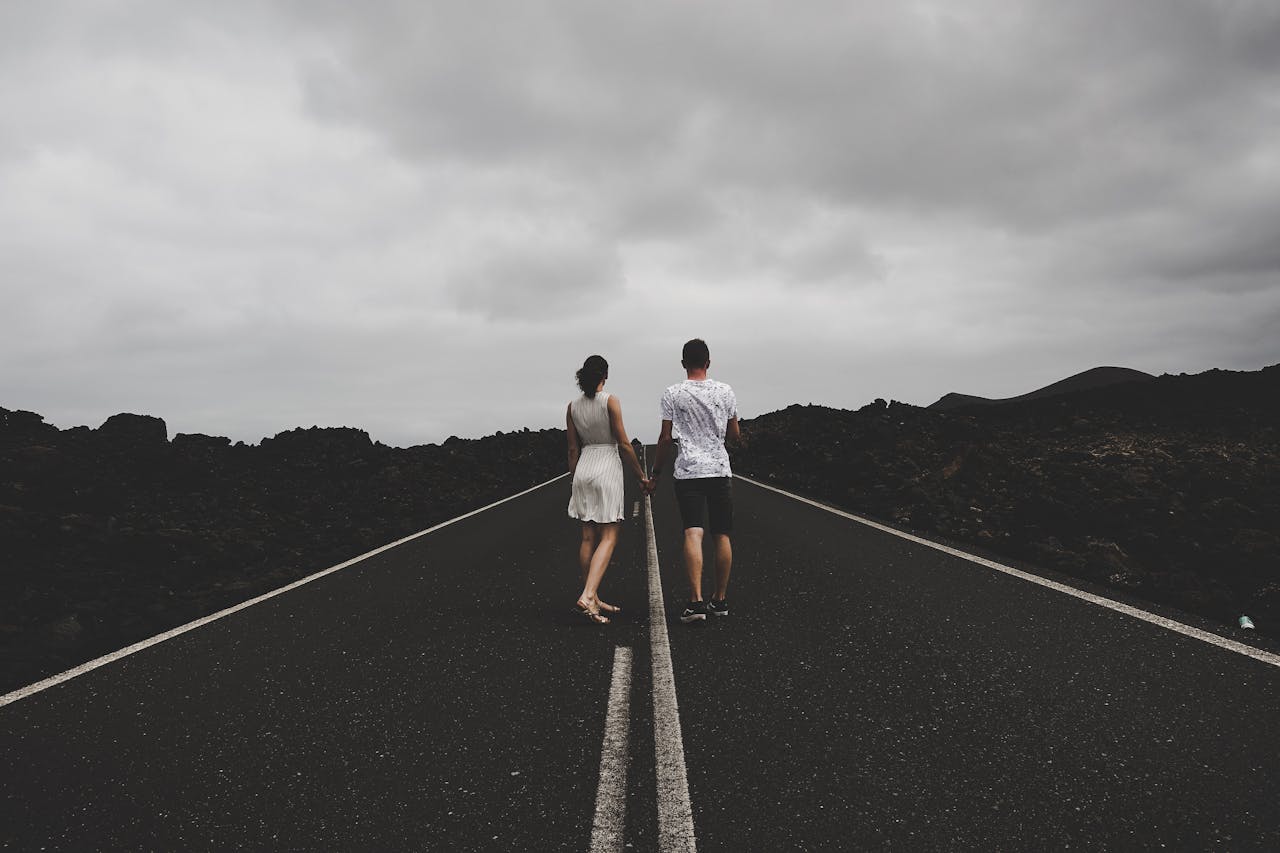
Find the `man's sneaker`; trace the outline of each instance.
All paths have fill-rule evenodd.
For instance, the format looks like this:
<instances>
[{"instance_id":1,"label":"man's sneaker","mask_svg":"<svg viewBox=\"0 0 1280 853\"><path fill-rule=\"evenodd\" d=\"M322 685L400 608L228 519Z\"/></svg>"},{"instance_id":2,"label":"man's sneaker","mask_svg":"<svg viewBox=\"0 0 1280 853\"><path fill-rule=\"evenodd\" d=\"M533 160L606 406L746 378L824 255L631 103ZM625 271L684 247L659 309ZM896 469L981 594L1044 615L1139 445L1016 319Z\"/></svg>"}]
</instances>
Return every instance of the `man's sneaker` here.
<instances>
[{"instance_id":1,"label":"man's sneaker","mask_svg":"<svg viewBox=\"0 0 1280 853\"><path fill-rule=\"evenodd\" d=\"M726 600L717 600L713 598L707 602L707 612L711 615L722 617L729 615L729 611Z\"/></svg>"},{"instance_id":2,"label":"man's sneaker","mask_svg":"<svg viewBox=\"0 0 1280 853\"><path fill-rule=\"evenodd\" d=\"M703 621L706 619L708 610L706 602L702 601L690 601L687 604L680 617L681 622L686 624L696 621Z\"/></svg>"}]
</instances>

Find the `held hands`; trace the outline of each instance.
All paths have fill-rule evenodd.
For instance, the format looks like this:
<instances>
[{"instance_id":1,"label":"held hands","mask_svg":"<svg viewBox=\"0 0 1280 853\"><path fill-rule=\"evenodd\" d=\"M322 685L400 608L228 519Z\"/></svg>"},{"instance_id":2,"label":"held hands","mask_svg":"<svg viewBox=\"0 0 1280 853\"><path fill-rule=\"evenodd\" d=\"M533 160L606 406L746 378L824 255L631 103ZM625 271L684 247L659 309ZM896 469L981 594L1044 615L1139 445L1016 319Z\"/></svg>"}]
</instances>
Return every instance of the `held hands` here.
<instances>
[{"instance_id":1,"label":"held hands","mask_svg":"<svg viewBox=\"0 0 1280 853\"><path fill-rule=\"evenodd\" d=\"M640 484L641 492L646 496L652 495L656 489L656 478L641 478Z\"/></svg>"}]
</instances>

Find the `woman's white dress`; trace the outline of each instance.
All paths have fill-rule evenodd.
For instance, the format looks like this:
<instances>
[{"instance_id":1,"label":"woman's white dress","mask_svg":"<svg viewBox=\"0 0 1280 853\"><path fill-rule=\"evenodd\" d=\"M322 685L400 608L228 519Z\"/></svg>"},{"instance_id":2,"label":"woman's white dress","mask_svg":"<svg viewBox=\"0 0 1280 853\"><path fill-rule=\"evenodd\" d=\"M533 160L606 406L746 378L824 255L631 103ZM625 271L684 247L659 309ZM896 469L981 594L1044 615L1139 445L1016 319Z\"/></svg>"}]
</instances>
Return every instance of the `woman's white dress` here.
<instances>
[{"instance_id":1,"label":"woman's white dress","mask_svg":"<svg viewBox=\"0 0 1280 853\"><path fill-rule=\"evenodd\" d=\"M608 392L598 392L592 399L583 395L571 403L570 412L579 438L580 454L573 477L571 497L568 508L569 516L582 521L613 522L622 520L624 516L624 471L617 444L610 425L607 404L609 396Z\"/></svg>"}]
</instances>

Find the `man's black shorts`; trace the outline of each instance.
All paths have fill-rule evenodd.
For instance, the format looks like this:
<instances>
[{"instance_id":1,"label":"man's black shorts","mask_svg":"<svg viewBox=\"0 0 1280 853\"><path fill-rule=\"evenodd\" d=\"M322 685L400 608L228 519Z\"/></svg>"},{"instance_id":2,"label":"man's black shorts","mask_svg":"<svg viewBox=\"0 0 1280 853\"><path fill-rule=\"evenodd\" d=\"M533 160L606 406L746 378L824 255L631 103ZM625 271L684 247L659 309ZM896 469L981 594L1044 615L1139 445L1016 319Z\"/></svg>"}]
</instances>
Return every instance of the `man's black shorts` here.
<instances>
[{"instance_id":1,"label":"man's black shorts","mask_svg":"<svg viewBox=\"0 0 1280 853\"><path fill-rule=\"evenodd\" d=\"M684 527L709 529L712 534L727 534L733 530L733 508L731 482L731 477L674 479L674 487Z\"/></svg>"}]
</instances>

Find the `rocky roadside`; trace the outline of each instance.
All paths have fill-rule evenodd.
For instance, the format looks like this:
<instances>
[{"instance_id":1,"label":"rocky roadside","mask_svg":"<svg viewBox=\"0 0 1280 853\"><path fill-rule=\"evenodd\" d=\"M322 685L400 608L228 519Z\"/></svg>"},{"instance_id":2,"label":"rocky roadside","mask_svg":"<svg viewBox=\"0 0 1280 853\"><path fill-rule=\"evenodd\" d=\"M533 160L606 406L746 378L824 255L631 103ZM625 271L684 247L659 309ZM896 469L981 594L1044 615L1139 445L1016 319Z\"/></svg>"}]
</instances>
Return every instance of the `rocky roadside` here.
<instances>
[{"instance_id":1,"label":"rocky roadside","mask_svg":"<svg viewBox=\"0 0 1280 853\"><path fill-rule=\"evenodd\" d=\"M364 431L346 428L294 429L251 446L215 436L180 434L170 440L160 418L125 414L113 416L99 428L56 429L35 413L0 409L0 694L275 588L323 568L554 477L564 470L564 434L561 430L524 431L401 449L372 442Z\"/></svg>"},{"instance_id":2,"label":"rocky roadside","mask_svg":"<svg viewBox=\"0 0 1280 853\"><path fill-rule=\"evenodd\" d=\"M984 552L1060 572L1232 626L1247 613L1262 634L1280 638L1280 365L1253 372L1210 371L1203 374L1172 376L1039 400L942 412L881 400L855 411L797 405L744 423L750 444L733 458L736 471L920 534L977 546Z\"/></svg>"},{"instance_id":3,"label":"rocky roadside","mask_svg":"<svg viewBox=\"0 0 1280 853\"><path fill-rule=\"evenodd\" d=\"M1262 634L1280 638L1280 365L1260 371L1171 376L1037 400L940 411L879 400L856 411L797 405L744 423L750 445L733 456L736 471L897 526L1015 561L1060 572L1229 625L1246 612ZM118 414L98 428L56 429L34 413L0 409L0 692L13 689L246 599L557 475L563 470L564 434L560 430L526 431L399 449L372 442L364 431L349 428L291 430L251 446L212 436L179 434L169 441L163 420Z\"/></svg>"}]
</instances>

